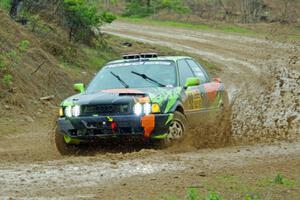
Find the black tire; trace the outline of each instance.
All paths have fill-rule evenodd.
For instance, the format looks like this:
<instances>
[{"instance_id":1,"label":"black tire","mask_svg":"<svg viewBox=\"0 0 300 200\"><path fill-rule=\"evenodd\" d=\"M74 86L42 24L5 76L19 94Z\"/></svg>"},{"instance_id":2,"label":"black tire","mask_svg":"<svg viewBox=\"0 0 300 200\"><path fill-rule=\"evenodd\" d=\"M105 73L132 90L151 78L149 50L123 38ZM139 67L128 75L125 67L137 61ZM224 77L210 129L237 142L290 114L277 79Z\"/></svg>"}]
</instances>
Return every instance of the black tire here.
<instances>
[{"instance_id":1,"label":"black tire","mask_svg":"<svg viewBox=\"0 0 300 200\"><path fill-rule=\"evenodd\" d=\"M181 141L185 136L188 130L188 125L187 120L183 113L179 112L180 111L176 111L175 110L174 115L172 122L170 123L168 137L164 139L161 141L163 146L170 146L176 142ZM176 127L182 129L182 132L177 134L177 136L172 134L172 130L171 129Z\"/></svg>"},{"instance_id":2,"label":"black tire","mask_svg":"<svg viewBox=\"0 0 300 200\"><path fill-rule=\"evenodd\" d=\"M77 145L71 144L67 144L65 141L64 136L57 128L54 133L54 141L56 148L61 155L74 155L78 152L79 148Z\"/></svg>"}]
</instances>

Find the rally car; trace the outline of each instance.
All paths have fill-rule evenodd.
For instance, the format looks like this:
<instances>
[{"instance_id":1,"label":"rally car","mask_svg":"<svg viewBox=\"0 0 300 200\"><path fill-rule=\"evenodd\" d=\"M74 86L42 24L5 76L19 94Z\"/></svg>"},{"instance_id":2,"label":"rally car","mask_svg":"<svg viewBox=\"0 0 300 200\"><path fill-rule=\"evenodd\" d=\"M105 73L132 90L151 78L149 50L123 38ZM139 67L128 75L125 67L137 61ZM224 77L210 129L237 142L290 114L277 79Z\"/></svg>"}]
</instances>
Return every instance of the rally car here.
<instances>
[{"instance_id":1,"label":"rally car","mask_svg":"<svg viewBox=\"0 0 300 200\"><path fill-rule=\"evenodd\" d=\"M107 63L95 76L87 87L81 83L74 84L74 89L79 93L66 99L61 103L57 123L58 127L55 134L55 140L57 148L63 155L69 153L70 149L79 144L97 140L104 140L108 138L114 138L129 137L142 138L146 141L153 140L159 140L169 143L175 140L181 139L187 132L187 128L196 128L202 125L201 117L207 117L210 113L218 111L225 111L229 106L227 93L223 84L219 78L211 78L203 66L194 59L190 57L182 56L159 56L154 53L146 53L142 54L137 54L125 55L122 60L118 60Z\"/></svg>"}]
</instances>

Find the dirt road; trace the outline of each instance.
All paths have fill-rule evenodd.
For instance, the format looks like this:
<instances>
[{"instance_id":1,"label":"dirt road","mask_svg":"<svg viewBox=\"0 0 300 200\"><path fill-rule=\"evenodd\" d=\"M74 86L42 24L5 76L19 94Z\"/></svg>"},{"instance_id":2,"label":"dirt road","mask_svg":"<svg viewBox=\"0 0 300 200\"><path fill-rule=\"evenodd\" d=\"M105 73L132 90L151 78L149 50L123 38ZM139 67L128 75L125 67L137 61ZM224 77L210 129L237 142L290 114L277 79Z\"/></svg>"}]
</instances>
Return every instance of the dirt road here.
<instances>
[{"instance_id":1,"label":"dirt road","mask_svg":"<svg viewBox=\"0 0 300 200\"><path fill-rule=\"evenodd\" d=\"M242 199L248 194L258 193L264 199L297 199L300 195L300 159L300 144L299 140L300 128L300 48L298 44L274 42L242 36L185 29L116 22L104 28L105 32L127 38L149 43L166 46L200 56L208 61L217 63L221 69L221 77L228 86L233 106L233 137L239 142L237 146L217 149L202 149L192 144L164 150L157 150L141 147L131 148L114 148L110 150L92 147L89 154L75 157L62 157L57 154L49 142L49 132L51 125L37 126L29 131L25 130L20 134L2 136L0 142L0 199L14 198L19 199L100 199L149 199L166 198L168 194L174 194L183 198L186 188L193 187L204 193L212 190L221 193L226 199ZM273 179L277 172L281 172L291 180L289 186L280 186L269 184L268 180Z\"/></svg>"}]
</instances>

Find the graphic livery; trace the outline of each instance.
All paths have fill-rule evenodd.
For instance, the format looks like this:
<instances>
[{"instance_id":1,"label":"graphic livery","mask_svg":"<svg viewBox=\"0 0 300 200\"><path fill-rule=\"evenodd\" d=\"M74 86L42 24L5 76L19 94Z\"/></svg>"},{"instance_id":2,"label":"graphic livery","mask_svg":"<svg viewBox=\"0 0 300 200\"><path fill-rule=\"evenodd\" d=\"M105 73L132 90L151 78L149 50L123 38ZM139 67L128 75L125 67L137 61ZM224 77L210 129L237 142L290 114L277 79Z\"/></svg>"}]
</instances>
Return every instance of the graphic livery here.
<instances>
[{"instance_id":1,"label":"graphic livery","mask_svg":"<svg viewBox=\"0 0 300 200\"><path fill-rule=\"evenodd\" d=\"M211 79L209 76L207 81L203 82L203 74L201 74L205 69L190 57L161 57L154 54L138 54L124 57L124 59L111 62L104 66L91 82L86 89L84 88L73 87L80 93L70 97L63 101L60 106L60 116L58 120L58 128L55 135L57 146L61 153L70 148L70 146L99 139L103 139L111 137L138 137L150 140L158 140L171 141L181 138L184 134L186 129L192 125L192 121L196 121L194 113L205 115L208 112L222 110L225 105L228 101L224 86L219 79ZM193 71L193 75L186 77L180 73L179 65L182 61L191 60L198 64L198 68L192 67L189 70ZM185 79L185 84L180 83L182 79ZM201 126L200 120L196 125Z\"/></svg>"}]
</instances>

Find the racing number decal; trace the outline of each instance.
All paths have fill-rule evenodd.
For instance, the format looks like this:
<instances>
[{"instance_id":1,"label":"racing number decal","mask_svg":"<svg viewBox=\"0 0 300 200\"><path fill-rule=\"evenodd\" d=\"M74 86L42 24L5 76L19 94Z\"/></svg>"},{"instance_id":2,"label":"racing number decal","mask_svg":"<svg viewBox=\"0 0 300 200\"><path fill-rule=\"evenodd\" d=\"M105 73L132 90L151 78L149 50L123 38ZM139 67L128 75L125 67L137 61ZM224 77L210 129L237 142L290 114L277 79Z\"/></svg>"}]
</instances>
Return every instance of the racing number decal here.
<instances>
[{"instance_id":1,"label":"racing number decal","mask_svg":"<svg viewBox=\"0 0 300 200\"><path fill-rule=\"evenodd\" d=\"M194 89L192 90L187 90L186 95L187 93L188 99L188 106L189 110L197 110L201 108L202 99L201 98L200 91L198 89Z\"/></svg>"},{"instance_id":2,"label":"racing number decal","mask_svg":"<svg viewBox=\"0 0 300 200\"><path fill-rule=\"evenodd\" d=\"M200 109L201 101L201 96L199 91L197 90L195 90L195 92L193 96L193 109Z\"/></svg>"}]
</instances>

